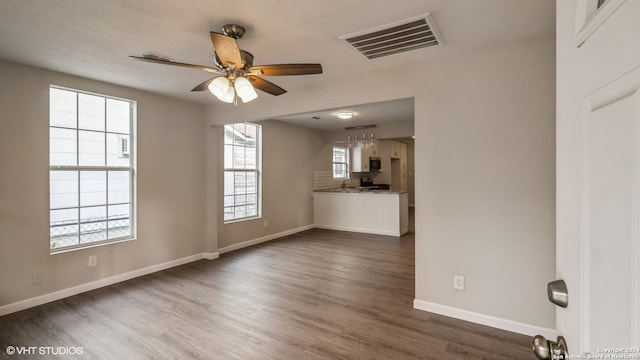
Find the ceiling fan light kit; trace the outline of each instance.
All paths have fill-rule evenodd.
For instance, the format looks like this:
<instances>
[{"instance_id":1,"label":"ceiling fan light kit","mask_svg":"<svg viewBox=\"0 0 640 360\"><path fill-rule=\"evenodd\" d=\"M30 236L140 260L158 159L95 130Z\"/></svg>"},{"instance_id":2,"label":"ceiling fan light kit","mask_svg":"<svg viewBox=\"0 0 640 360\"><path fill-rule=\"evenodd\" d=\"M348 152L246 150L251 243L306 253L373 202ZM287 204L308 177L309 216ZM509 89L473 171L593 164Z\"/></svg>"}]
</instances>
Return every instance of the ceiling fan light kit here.
<instances>
[{"instance_id":1,"label":"ceiling fan light kit","mask_svg":"<svg viewBox=\"0 0 640 360\"><path fill-rule=\"evenodd\" d=\"M224 94L222 96L218 97L218 99L226 103L234 103L234 101L236 101L235 93L232 87L228 87Z\"/></svg>"},{"instance_id":2,"label":"ceiling fan light kit","mask_svg":"<svg viewBox=\"0 0 640 360\"><path fill-rule=\"evenodd\" d=\"M257 97L257 95L253 87L250 82L246 78L242 77L237 77L234 82L234 87L239 97L241 97L243 100Z\"/></svg>"},{"instance_id":3,"label":"ceiling fan light kit","mask_svg":"<svg viewBox=\"0 0 640 360\"><path fill-rule=\"evenodd\" d=\"M209 91L220 100L224 102L231 103L235 101L237 103L236 94L245 103L249 102L257 98L257 94L249 80L243 77L231 78L220 77L213 79L208 86Z\"/></svg>"},{"instance_id":4,"label":"ceiling fan light kit","mask_svg":"<svg viewBox=\"0 0 640 360\"><path fill-rule=\"evenodd\" d=\"M211 93L215 96L219 98L223 96L226 93L230 86L229 87L229 82L227 78L223 77L219 77L215 79L209 84L208 88Z\"/></svg>"},{"instance_id":5,"label":"ceiling fan light kit","mask_svg":"<svg viewBox=\"0 0 640 360\"><path fill-rule=\"evenodd\" d=\"M176 62L166 58L151 54L146 54L142 56L129 56L134 59L168 65L192 68L220 75L205 81L192 89L192 91L201 91L208 90L221 101L237 105L237 98L241 99L244 104L258 98L255 89L277 96L286 93L284 89L273 83L263 79L259 76L277 76L322 74L322 64L282 64L253 66L253 54L239 48L237 42L245 33L245 29L241 25L229 24L222 27L223 34L211 31L210 35L214 48L214 61L215 67Z\"/></svg>"}]
</instances>

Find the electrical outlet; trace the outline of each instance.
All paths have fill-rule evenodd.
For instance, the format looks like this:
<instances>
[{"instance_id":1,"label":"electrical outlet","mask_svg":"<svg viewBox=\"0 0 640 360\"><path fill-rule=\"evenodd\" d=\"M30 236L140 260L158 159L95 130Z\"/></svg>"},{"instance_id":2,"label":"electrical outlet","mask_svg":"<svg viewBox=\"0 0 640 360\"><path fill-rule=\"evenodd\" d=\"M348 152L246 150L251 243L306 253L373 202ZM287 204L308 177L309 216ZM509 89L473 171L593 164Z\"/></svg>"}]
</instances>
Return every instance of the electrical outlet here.
<instances>
[{"instance_id":1,"label":"electrical outlet","mask_svg":"<svg viewBox=\"0 0 640 360\"><path fill-rule=\"evenodd\" d=\"M31 284L34 285L40 284L42 281L42 276L40 272L32 272L31 277Z\"/></svg>"},{"instance_id":2,"label":"electrical outlet","mask_svg":"<svg viewBox=\"0 0 640 360\"><path fill-rule=\"evenodd\" d=\"M456 275L454 277L454 289L459 290L464 290L465 284L465 280L464 276Z\"/></svg>"},{"instance_id":3,"label":"electrical outlet","mask_svg":"<svg viewBox=\"0 0 640 360\"><path fill-rule=\"evenodd\" d=\"M264 228L268 228L268 222L266 219L264 222Z\"/></svg>"},{"instance_id":4,"label":"electrical outlet","mask_svg":"<svg viewBox=\"0 0 640 360\"><path fill-rule=\"evenodd\" d=\"M95 267L97 264L97 256L95 255L90 255L88 261L88 267Z\"/></svg>"}]
</instances>

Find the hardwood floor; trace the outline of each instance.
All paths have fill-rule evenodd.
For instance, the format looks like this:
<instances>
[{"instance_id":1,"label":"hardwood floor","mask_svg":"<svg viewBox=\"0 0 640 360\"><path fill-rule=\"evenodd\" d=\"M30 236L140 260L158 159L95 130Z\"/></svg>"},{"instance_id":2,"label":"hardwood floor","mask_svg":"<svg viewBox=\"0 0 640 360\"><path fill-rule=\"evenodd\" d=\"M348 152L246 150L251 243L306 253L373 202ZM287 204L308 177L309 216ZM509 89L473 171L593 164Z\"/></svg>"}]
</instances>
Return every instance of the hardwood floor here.
<instances>
[{"instance_id":1,"label":"hardwood floor","mask_svg":"<svg viewBox=\"0 0 640 360\"><path fill-rule=\"evenodd\" d=\"M6 346L82 347L83 354L74 356L12 356L11 359L353 359L536 359L530 349L530 337L502 331L413 309L414 289L414 238L411 233L399 238L315 229L226 254L214 261L203 260L47 304L0 318L0 358L6 356Z\"/></svg>"}]
</instances>

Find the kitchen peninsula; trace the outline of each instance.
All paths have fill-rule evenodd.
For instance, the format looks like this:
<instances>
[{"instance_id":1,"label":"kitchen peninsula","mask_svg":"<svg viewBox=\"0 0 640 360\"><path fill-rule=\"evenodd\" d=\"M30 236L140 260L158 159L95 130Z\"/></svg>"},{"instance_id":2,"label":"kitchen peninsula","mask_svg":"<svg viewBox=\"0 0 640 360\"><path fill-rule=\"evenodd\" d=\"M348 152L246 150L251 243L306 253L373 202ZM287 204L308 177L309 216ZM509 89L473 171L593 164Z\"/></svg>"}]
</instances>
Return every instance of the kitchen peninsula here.
<instances>
[{"instance_id":1,"label":"kitchen peninsula","mask_svg":"<svg viewBox=\"0 0 640 360\"><path fill-rule=\"evenodd\" d=\"M337 189L319 190L314 191L314 225L319 228L376 234L400 237L408 231L408 195L406 191L368 190L356 188L335 188Z\"/></svg>"}]
</instances>

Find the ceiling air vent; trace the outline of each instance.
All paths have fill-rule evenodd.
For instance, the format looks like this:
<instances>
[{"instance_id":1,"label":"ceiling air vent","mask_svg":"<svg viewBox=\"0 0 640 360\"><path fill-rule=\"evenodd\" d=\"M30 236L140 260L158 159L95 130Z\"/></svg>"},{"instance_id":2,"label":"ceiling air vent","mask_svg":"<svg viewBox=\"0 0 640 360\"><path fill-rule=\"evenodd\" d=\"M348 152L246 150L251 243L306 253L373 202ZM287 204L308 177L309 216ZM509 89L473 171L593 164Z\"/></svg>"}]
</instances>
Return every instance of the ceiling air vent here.
<instances>
[{"instance_id":1,"label":"ceiling air vent","mask_svg":"<svg viewBox=\"0 0 640 360\"><path fill-rule=\"evenodd\" d=\"M404 52L444 44L429 14L426 15L403 20L389 24L347 35L339 37L355 48L359 52L369 59L374 59Z\"/></svg>"}]
</instances>

